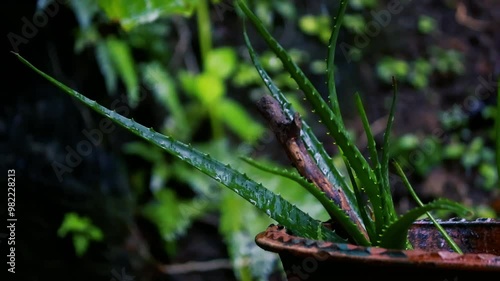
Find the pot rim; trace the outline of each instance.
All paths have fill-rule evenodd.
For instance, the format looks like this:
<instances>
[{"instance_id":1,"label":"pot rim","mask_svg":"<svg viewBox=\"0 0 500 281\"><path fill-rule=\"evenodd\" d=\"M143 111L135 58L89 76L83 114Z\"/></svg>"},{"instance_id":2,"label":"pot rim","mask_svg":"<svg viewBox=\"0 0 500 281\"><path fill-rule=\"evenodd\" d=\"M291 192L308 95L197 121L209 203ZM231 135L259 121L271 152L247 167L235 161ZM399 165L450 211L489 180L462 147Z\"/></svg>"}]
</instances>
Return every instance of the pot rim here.
<instances>
[{"instance_id":1,"label":"pot rim","mask_svg":"<svg viewBox=\"0 0 500 281\"><path fill-rule=\"evenodd\" d=\"M256 236L255 241L258 246L265 250L281 254L288 253L297 256L309 257L313 256L319 260L357 262L369 263L376 264L381 266L399 264L403 266L410 266L427 267L457 270L475 270L500 272L500 256L498 255L483 253L470 253L462 254L446 251L427 251L415 249L409 250L403 250L389 249L372 246L367 247L346 243L336 243L310 239L289 234L283 226L271 224L267 229ZM496 219L466 220L454 220L442 221L442 223L449 224L462 224L467 223L500 226L500 220ZM430 221L423 220L415 222L418 224L426 224Z\"/></svg>"}]
</instances>

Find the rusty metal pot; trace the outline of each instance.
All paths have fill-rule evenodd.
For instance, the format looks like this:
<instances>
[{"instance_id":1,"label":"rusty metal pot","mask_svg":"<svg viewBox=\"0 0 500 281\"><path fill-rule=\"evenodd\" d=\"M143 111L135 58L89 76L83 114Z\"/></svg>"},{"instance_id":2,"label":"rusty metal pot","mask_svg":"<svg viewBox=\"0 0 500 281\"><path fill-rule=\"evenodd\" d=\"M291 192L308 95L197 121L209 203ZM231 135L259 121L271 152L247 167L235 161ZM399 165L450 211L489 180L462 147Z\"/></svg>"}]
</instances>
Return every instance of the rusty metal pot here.
<instances>
[{"instance_id":1,"label":"rusty metal pot","mask_svg":"<svg viewBox=\"0 0 500 281\"><path fill-rule=\"evenodd\" d=\"M500 280L500 220L488 219L481 219L470 221L459 219L454 219L439 222L464 252L463 256L451 251L439 232L430 221L416 221L409 231L409 238L414 248L413 250L398 250L375 247L364 247L351 244L342 244L313 240L295 236L287 232L285 228L281 226L271 225L263 232L256 236L256 243L265 250L278 253L289 281L308 280L320 281L327 280L420 280L459 281L472 280L476 281L485 280Z\"/></svg>"}]
</instances>

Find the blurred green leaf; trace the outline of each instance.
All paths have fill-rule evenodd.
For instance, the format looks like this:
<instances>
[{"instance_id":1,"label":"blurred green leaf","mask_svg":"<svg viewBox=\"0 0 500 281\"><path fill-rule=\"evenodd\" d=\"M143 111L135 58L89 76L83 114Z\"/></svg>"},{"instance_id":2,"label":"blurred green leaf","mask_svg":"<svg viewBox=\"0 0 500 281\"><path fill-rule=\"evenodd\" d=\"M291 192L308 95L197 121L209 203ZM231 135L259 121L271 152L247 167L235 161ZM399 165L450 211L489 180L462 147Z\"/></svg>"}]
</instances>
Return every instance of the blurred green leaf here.
<instances>
[{"instance_id":1,"label":"blurred green leaf","mask_svg":"<svg viewBox=\"0 0 500 281\"><path fill-rule=\"evenodd\" d=\"M477 137L473 139L473 140L469 145L462 156L461 161L463 166L468 169L478 165L480 163L481 159L481 153L480 153L483 148L484 144L484 140L479 137Z\"/></svg>"},{"instance_id":2,"label":"blurred green leaf","mask_svg":"<svg viewBox=\"0 0 500 281\"><path fill-rule=\"evenodd\" d=\"M196 86L196 80L197 76L193 73L188 71L184 71L180 70L178 74L178 79L182 88L187 94L192 96L196 96L197 87Z\"/></svg>"},{"instance_id":3,"label":"blurred green leaf","mask_svg":"<svg viewBox=\"0 0 500 281\"><path fill-rule=\"evenodd\" d=\"M406 134L398 139L395 143L394 145L396 145L400 147L400 149L404 150L408 150L416 148L419 144L420 142L417 136L412 134Z\"/></svg>"},{"instance_id":4,"label":"blurred green leaf","mask_svg":"<svg viewBox=\"0 0 500 281\"><path fill-rule=\"evenodd\" d=\"M465 126L468 122L468 117L466 113L465 113L460 105L454 105L454 106L446 111L442 112L439 113L439 118L445 130L452 130Z\"/></svg>"},{"instance_id":5,"label":"blurred green leaf","mask_svg":"<svg viewBox=\"0 0 500 281\"><path fill-rule=\"evenodd\" d=\"M378 62L377 67L377 74L379 78L383 81L387 83L392 83L392 77L394 76L398 80L405 80L409 72L410 68L408 63L404 60L396 59L392 57L385 57L380 61Z\"/></svg>"},{"instance_id":6,"label":"blurred green leaf","mask_svg":"<svg viewBox=\"0 0 500 281\"><path fill-rule=\"evenodd\" d=\"M99 7L96 0L71 0L69 2L75 14L80 26L80 28L85 29L90 27L92 23L92 20L95 14L99 11Z\"/></svg>"},{"instance_id":7,"label":"blurred green leaf","mask_svg":"<svg viewBox=\"0 0 500 281\"><path fill-rule=\"evenodd\" d=\"M316 35L320 29L319 24L319 23L316 16L312 15L305 15L300 18L298 23L301 30L305 33L309 35Z\"/></svg>"},{"instance_id":8,"label":"blurred green leaf","mask_svg":"<svg viewBox=\"0 0 500 281\"><path fill-rule=\"evenodd\" d=\"M232 79L233 84L239 87L250 86L248 85L260 83L261 81L257 71L255 69L252 65L246 63L242 63L237 66L237 68L236 72L234 75Z\"/></svg>"},{"instance_id":9,"label":"blurred green leaf","mask_svg":"<svg viewBox=\"0 0 500 281\"><path fill-rule=\"evenodd\" d=\"M96 57L101 74L103 75L107 91L109 94L115 93L117 86L117 74L112 61L111 56L107 47L105 41L99 41L95 48Z\"/></svg>"},{"instance_id":10,"label":"blurred green leaf","mask_svg":"<svg viewBox=\"0 0 500 281\"><path fill-rule=\"evenodd\" d=\"M492 164L486 163L481 163L478 170L483 180L482 185L486 190L489 190L493 188L497 182L498 175L497 174L496 166Z\"/></svg>"},{"instance_id":11,"label":"blurred green leaf","mask_svg":"<svg viewBox=\"0 0 500 281\"><path fill-rule=\"evenodd\" d=\"M258 140L265 130L263 126L255 121L241 105L233 101L228 99L223 99L216 109L220 112L220 116L224 119L225 124L240 137L244 140L248 142L253 143Z\"/></svg>"},{"instance_id":12,"label":"blurred green leaf","mask_svg":"<svg viewBox=\"0 0 500 281\"><path fill-rule=\"evenodd\" d=\"M366 9L375 8L377 5L378 1L376 0L351 0L349 3L352 8L357 9Z\"/></svg>"},{"instance_id":13,"label":"blurred green leaf","mask_svg":"<svg viewBox=\"0 0 500 281\"><path fill-rule=\"evenodd\" d=\"M139 97L139 83L135 67L135 63L130 49L128 44L124 41L113 37L109 37L106 42L107 48L115 69L118 73L121 79L124 83L126 87L130 105L134 107L137 105Z\"/></svg>"},{"instance_id":14,"label":"blurred green leaf","mask_svg":"<svg viewBox=\"0 0 500 281\"><path fill-rule=\"evenodd\" d=\"M451 50L441 48L436 46L432 46L430 50L433 64L434 68L439 72L444 74L447 73L451 73L459 75L463 74L465 71L464 59L464 54L456 50L450 49Z\"/></svg>"},{"instance_id":15,"label":"blurred green leaf","mask_svg":"<svg viewBox=\"0 0 500 281\"><path fill-rule=\"evenodd\" d=\"M299 20L299 26L305 34L317 36L324 43L328 43L331 33L331 25L332 25L331 21L330 16L326 15L303 15Z\"/></svg>"},{"instance_id":16,"label":"blurred green leaf","mask_svg":"<svg viewBox=\"0 0 500 281\"><path fill-rule=\"evenodd\" d=\"M237 56L234 49L229 47L223 47L225 48L212 49L208 54L206 62L205 71L218 77L224 79L229 77L234 71L236 67L237 61Z\"/></svg>"},{"instance_id":17,"label":"blurred green leaf","mask_svg":"<svg viewBox=\"0 0 500 281\"><path fill-rule=\"evenodd\" d=\"M311 62L310 66L311 72L318 75L323 74L327 71L327 65L325 61L323 60L315 60Z\"/></svg>"},{"instance_id":18,"label":"blurred green leaf","mask_svg":"<svg viewBox=\"0 0 500 281\"><path fill-rule=\"evenodd\" d=\"M97 227L92 224L91 220L87 217L80 217L77 213L71 212L65 214L63 221L57 232L59 237L64 237L68 235L68 234L72 234L73 238L73 242L75 250L77 256L82 256L86 251L91 240L96 241L101 241L103 238L103 234L101 230Z\"/></svg>"},{"instance_id":19,"label":"blurred green leaf","mask_svg":"<svg viewBox=\"0 0 500 281\"><path fill-rule=\"evenodd\" d=\"M89 240L86 236L77 234L73 236L73 243L75 250L77 256L81 257L87 251L89 244Z\"/></svg>"},{"instance_id":20,"label":"blurred green leaf","mask_svg":"<svg viewBox=\"0 0 500 281\"><path fill-rule=\"evenodd\" d=\"M288 19L292 20L296 18L296 7L293 1L281 0L274 0L273 2L272 0L274 11L275 11L287 19Z\"/></svg>"},{"instance_id":21,"label":"blurred green leaf","mask_svg":"<svg viewBox=\"0 0 500 281\"><path fill-rule=\"evenodd\" d=\"M283 66L277 56L270 52L266 52L262 54L261 59L262 64L265 69L271 72L278 72L282 70L283 70Z\"/></svg>"},{"instance_id":22,"label":"blurred green leaf","mask_svg":"<svg viewBox=\"0 0 500 281\"><path fill-rule=\"evenodd\" d=\"M473 218L497 218L497 215L496 210L486 205L474 205L476 206L472 206L473 210Z\"/></svg>"},{"instance_id":23,"label":"blurred green leaf","mask_svg":"<svg viewBox=\"0 0 500 281\"><path fill-rule=\"evenodd\" d=\"M183 140L188 135L189 129L187 123L187 118L177 92L176 89L175 81L159 62L155 62L147 64L143 67L142 72L144 81L149 85L156 97L169 111L173 118L168 124L173 124L173 128L168 128L171 134L175 134L177 138Z\"/></svg>"},{"instance_id":24,"label":"blurred green leaf","mask_svg":"<svg viewBox=\"0 0 500 281\"><path fill-rule=\"evenodd\" d=\"M216 201L219 195L220 187L217 183L211 180L207 175L200 173L194 173L191 167L184 163L175 161L169 165L169 170L174 178L180 182L186 183L194 192L200 196L210 198Z\"/></svg>"},{"instance_id":25,"label":"blurred green leaf","mask_svg":"<svg viewBox=\"0 0 500 281\"><path fill-rule=\"evenodd\" d=\"M272 220L258 213L256 209L249 203L243 200L235 194L228 191L223 191L222 200L220 207L221 213L219 229L228 245L229 254L233 263L233 267L239 280L243 281L246 280L250 281L255 280L268 280L268 276L272 273L274 266L278 261L277 256L269 252L262 252L259 246L256 245L254 241L256 233L260 232L273 222ZM243 260L249 261L243 264Z\"/></svg>"},{"instance_id":26,"label":"blurred green leaf","mask_svg":"<svg viewBox=\"0 0 500 281\"><path fill-rule=\"evenodd\" d=\"M196 94L200 99L206 106L215 106L216 103L220 101L225 94L226 90L225 86L224 81L217 76L209 73L203 73L195 77L195 86Z\"/></svg>"},{"instance_id":27,"label":"blurred green leaf","mask_svg":"<svg viewBox=\"0 0 500 281\"><path fill-rule=\"evenodd\" d=\"M452 142L444 147L444 149L443 154L445 158L450 159L460 159L464 153L466 149L465 145L463 143L457 142Z\"/></svg>"},{"instance_id":28,"label":"blurred green leaf","mask_svg":"<svg viewBox=\"0 0 500 281\"><path fill-rule=\"evenodd\" d=\"M432 70L432 65L427 61L425 59L419 58L412 64L412 68L413 68L409 76L409 81L415 88L420 89L427 87L429 83L429 78L432 73L433 69Z\"/></svg>"},{"instance_id":29,"label":"blurred green leaf","mask_svg":"<svg viewBox=\"0 0 500 281\"><path fill-rule=\"evenodd\" d=\"M163 151L157 147L153 145L146 143L142 141L138 141L134 142L130 142L126 144L125 144L123 149L126 154L135 155L139 156L145 160L146 160L152 163L159 162L163 161L164 156L160 153Z\"/></svg>"},{"instance_id":30,"label":"blurred green leaf","mask_svg":"<svg viewBox=\"0 0 500 281\"><path fill-rule=\"evenodd\" d=\"M418 18L418 28L419 32L424 33L422 34L427 34L431 33L437 29L437 23L435 19L429 16L423 15Z\"/></svg>"},{"instance_id":31,"label":"blurred green leaf","mask_svg":"<svg viewBox=\"0 0 500 281\"><path fill-rule=\"evenodd\" d=\"M366 23L363 16L360 14L345 14L344 17L343 25L349 30L354 33L359 34L363 33L364 32L366 27Z\"/></svg>"},{"instance_id":32,"label":"blurred green leaf","mask_svg":"<svg viewBox=\"0 0 500 281\"><path fill-rule=\"evenodd\" d=\"M111 21L118 21L125 30L129 30L137 25L152 22L162 16L173 15L177 15L190 16L195 8L197 1L195 0L97 0L99 5L104 11Z\"/></svg>"},{"instance_id":33,"label":"blurred green leaf","mask_svg":"<svg viewBox=\"0 0 500 281\"><path fill-rule=\"evenodd\" d=\"M174 26L159 20L154 22L138 26L131 30L125 34L127 41L132 49L137 49L142 51L148 58L161 63L164 63L171 60L173 55L175 55L175 44L164 38L170 37L171 30Z\"/></svg>"},{"instance_id":34,"label":"blurred green leaf","mask_svg":"<svg viewBox=\"0 0 500 281\"><path fill-rule=\"evenodd\" d=\"M429 81L427 77L422 75L414 75L410 77L410 83L417 89L421 89L427 87L429 83Z\"/></svg>"},{"instance_id":35,"label":"blurred green leaf","mask_svg":"<svg viewBox=\"0 0 500 281\"><path fill-rule=\"evenodd\" d=\"M194 219L199 217L206 213L206 212L210 206L210 201L197 198L190 200L180 200L172 189L164 188L159 190L154 194L155 200L144 207L142 211L145 216L157 225L163 238L168 241L174 239L180 235L184 234L187 229L191 224Z\"/></svg>"}]
</instances>

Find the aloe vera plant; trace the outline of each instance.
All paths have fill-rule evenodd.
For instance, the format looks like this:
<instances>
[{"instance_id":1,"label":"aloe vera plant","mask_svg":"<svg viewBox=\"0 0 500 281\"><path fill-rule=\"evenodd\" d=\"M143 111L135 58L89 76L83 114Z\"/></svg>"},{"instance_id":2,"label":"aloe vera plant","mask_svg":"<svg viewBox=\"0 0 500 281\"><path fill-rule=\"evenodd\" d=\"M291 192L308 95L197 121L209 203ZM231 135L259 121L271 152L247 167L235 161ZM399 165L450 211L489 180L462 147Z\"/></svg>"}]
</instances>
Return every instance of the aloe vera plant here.
<instances>
[{"instance_id":1,"label":"aloe vera plant","mask_svg":"<svg viewBox=\"0 0 500 281\"><path fill-rule=\"evenodd\" d=\"M298 172L278 170L248 158L242 159L254 166L278 176L283 176L294 180L309 191L325 209L335 223L337 231L333 231L278 195L273 193L246 175L194 148L170 137L159 133L100 105L68 87L32 65L19 54L15 54L22 62L66 93L140 137L154 144L216 180L236 193L298 236L341 243L348 242L364 246L376 246L390 248L410 248L407 238L408 229L416 219L434 210L443 209L462 214L468 210L458 203L443 199L421 205L401 216L397 214L391 195L389 176L389 157L390 133L393 121L397 89L395 80L393 98L383 142L381 149L377 148L360 96L356 94L356 103L368 140L369 160L365 157L350 136L343 121L337 96L334 74L335 45L348 1L342 0L336 16L328 50L327 61L328 70L326 75L329 102L327 102L285 50L274 38L242 0L236 0L244 14L282 63L304 94L339 149L348 172L348 177L343 177L309 125L297 114L288 101L263 68L245 30L243 35L250 55L255 67L271 95L263 97L257 105L268 121ZM451 239L447 239L456 251L460 252ZM400 173L401 177L405 180L404 174ZM408 182L407 187L412 190Z\"/></svg>"}]
</instances>

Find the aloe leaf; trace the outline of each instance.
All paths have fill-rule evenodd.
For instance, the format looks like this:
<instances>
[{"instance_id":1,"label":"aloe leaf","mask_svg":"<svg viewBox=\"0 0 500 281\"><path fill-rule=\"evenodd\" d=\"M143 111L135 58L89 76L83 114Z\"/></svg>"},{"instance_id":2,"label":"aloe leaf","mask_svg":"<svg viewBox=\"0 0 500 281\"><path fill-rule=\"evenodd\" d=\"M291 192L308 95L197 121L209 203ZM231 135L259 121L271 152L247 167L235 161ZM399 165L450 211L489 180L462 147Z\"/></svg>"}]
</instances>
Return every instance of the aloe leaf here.
<instances>
[{"instance_id":1,"label":"aloe leaf","mask_svg":"<svg viewBox=\"0 0 500 281\"><path fill-rule=\"evenodd\" d=\"M386 215L386 224L393 220L397 218L397 216L392 199L389 180L389 155L390 135L394 121L395 109L398 89L396 80L393 76L393 93L390 110L387 122L386 129L384 133L384 141L382 150L381 171L382 176L380 179L381 183L380 187L381 187L380 193L382 197L382 202L384 211Z\"/></svg>"},{"instance_id":2,"label":"aloe leaf","mask_svg":"<svg viewBox=\"0 0 500 281\"><path fill-rule=\"evenodd\" d=\"M379 173L380 171L380 165L375 139L374 139L367 115L365 110L360 96L357 91L355 94L355 100L358 112L360 116L367 139L367 143L369 151L372 164L372 168ZM381 178L381 175L377 173L377 177Z\"/></svg>"},{"instance_id":3,"label":"aloe leaf","mask_svg":"<svg viewBox=\"0 0 500 281\"><path fill-rule=\"evenodd\" d=\"M362 184L372 196L370 199L375 206L381 206L380 201L380 197L375 196L378 190L377 178L368 163L354 143L346 130L342 119L335 115L318 92L299 67L295 64L291 58L281 45L277 42L267 30L262 23L244 3L242 0L238 0L239 6L269 46L278 57L289 73L299 86L312 106L335 140L340 149L344 152L352 167L354 169ZM382 210L374 207L374 212L380 223L382 223L383 217Z\"/></svg>"},{"instance_id":4,"label":"aloe leaf","mask_svg":"<svg viewBox=\"0 0 500 281\"><path fill-rule=\"evenodd\" d=\"M348 0L342 0L336 17L334 17L333 30L331 36L329 40L327 62L327 86L329 93L329 97L333 112L340 117L341 113L336 90L335 77L335 63L334 65L335 57L335 53L339 32L341 27L348 2Z\"/></svg>"},{"instance_id":5,"label":"aloe leaf","mask_svg":"<svg viewBox=\"0 0 500 281\"><path fill-rule=\"evenodd\" d=\"M350 203L355 202L355 198L352 190L348 187L346 182L338 170L333 164L333 161L326 151L324 147L318 140L305 120L302 120L302 127L301 138L321 171L327 178L333 186L342 189ZM294 115L294 111L292 108L291 104L272 80L271 78L262 66L256 53L251 43L245 28L244 29L244 37L246 45L253 63L261 78L271 94L278 102L282 110L289 119L292 120ZM359 214L355 204L349 204L354 206L354 211Z\"/></svg>"},{"instance_id":6,"label":"aloe leaf","mask_svg":"<svg viewBox=\"0 0 500 281\"><path fill-rule=\"evenodd\" d=\"M419 206L424 206L423 202L421 201L403 171L399 164L395 161L393 161L393 165L397 173L402 180L407 189ZM443 236L443 237L454 251L458 253L463 254L463 253L459 247L455 242L448 234L444 229L435 219L430 212L426 212L426 214Z\"/></svg>"},{"instance_id":7,"label":"aloe leaf","mask_svg":"<svg viewBox=\"0 0 500 281\"><path fill-rule=\"evenodd\" d=\"M187 163L224 185L254 205L259 209L275 220L280 224L291 230L298 235L314 239L319 239L336 242L344 242L338 240L338 238L332 231L321 225L319 221L315 220L298 208L290 203L249 178L245 175L193 148L168 136L163 135L138 123L100 105L68 87L35 67L17 53L14 53L23 63L42 76L69 95L79 100L100 114L109 118L116 123L142 138L158 146L174 156Z\"/></svg>"},{"instance_id":8,"label":"aloe leaf","mask_svg":"<svg viewBox=\"0 0 500 281\"><path fill-rule=\"evenodd\" d=\"M372 203L373 209L378 212L375 213L377 228L380 231L385 223L389 220L385 219L390 216L387 212L387 204L384 202L387 201L384 197L378 197L381 195L386 195L380 191L384 190L384 184L389 184L384 179L382 175L382 168L380 163L375 140L373 136L367 116L359 94L360 93L356 93L355 96L356 105L362 122L367 140L368 148L370 155L373 170L374 170L378 180L377 185L378 183L377 192L372 191L368 190L368 194L369 198ZM381 199L373 201L375 197Z\"/></svg>"},{"instance_id":9,"label":"aloe leaf","mask_svg":"<svg viewBox=\"0 0 500 281\"><path fill-rule=\"evenodd\" d=\"M375 230L375 225L373 220L368 215L364 208L366 205L365 198L363 197L363 193L361 189L358 184L347 159L343 156L347 171L351 181L351 185L353 186L354 193L356 197L356 200L361 217L363 221L368 234L370 238L374 241L377 237Z\"/></svg>"},{"instance_id":10,"label":"aloe leaf","mask_svg":"<svg viewBox=\"0 0 500 281\"><path fill-rule=\"evenodd\" d=\"M372 244L368 241L354 222L352 222L348 215L338 206L314 185L299 175L291 172L286 169L282 170L267 166L252 159L247 157L242 157L243 160L249 164L257 168L275 175L286 177L296 182L302 186L320 202L331 217L342 226L353 240L359 245L368 246Z\"/></svg>"},{"instance_id":11,"label":"aloe leaf","mask_svg":"<svg viewBox=\"0 0 500 281\"><path fill-rule=\"evenodd\" d=\"M419 207L417 207L409 211L384 229L377 246L388 248L400 249L404 248L407 242L408 230L417 219L428 212L435 210L446 210L454 212L460 215L466 215L470 211L459 203L444 199L439 199Z\"/></svg>"}]
</instances>

